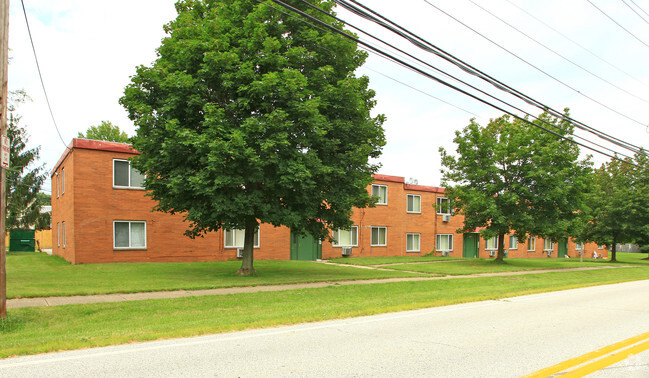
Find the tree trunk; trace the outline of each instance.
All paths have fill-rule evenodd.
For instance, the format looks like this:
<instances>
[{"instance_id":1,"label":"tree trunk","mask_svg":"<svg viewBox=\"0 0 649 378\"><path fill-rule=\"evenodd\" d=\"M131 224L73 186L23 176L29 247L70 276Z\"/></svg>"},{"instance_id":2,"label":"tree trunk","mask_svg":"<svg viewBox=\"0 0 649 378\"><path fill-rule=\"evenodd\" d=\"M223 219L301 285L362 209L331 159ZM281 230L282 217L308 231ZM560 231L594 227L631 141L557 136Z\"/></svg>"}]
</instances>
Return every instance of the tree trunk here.
<instances>
[{"instance_id":1,"label":"tree trunk","mask_svg":"<svg viewBox=\"0 0 649 378\"><path fill-rule=\"evenodd\" d=\"M495 261L496 262L500 262L500 263L504 262L504 256L505 258L504 250L504 246L505 234L499 234L498 237L498 246L497 255Z\"/></svg>"},{"instance_id":2,"label":"tree trunk","mask_svg":"<svg viewBox=\"0 0 649 378\"><path fill-rule=\"evenodd\" d=\"M616 247L617 241L616 243L617 238L614 238L611 247L611 253L610 262L617 262L616 257Z\"/></svg>"},{"instance_id":3,"label":"tree trunk","mask_svg":"<svg viewBox=\"0 0 649 378\"><path fill-rule=\"evenodd\" d=\"M256 220L252 220L254 221L246 222L244 244L242 262L241 268L238 270L237 274L240 276L250 276L256 274L253 264L254 260L254 254L255 234L258 228L258 224Z\"/></svg>"}]
</instances>

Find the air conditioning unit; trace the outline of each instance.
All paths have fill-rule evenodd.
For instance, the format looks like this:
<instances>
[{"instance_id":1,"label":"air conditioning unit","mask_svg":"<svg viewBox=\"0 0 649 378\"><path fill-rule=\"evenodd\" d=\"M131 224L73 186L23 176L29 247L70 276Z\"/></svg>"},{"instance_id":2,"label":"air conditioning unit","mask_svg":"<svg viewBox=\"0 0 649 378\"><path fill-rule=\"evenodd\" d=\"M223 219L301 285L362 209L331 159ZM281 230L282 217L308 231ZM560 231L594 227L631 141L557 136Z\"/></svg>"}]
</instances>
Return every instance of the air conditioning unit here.
<instances>
[{"instance_id":1,"label":"air conditioning unit","mask_svg":"<svg viewBox=\"0 0 649 378\"><path fill-rule=\"evenodd\" d=\"M446 257L450 256L450 251L442 251L442 256Z\"/></svg>"},{"instance_id":2,"label":"air conditioning unit","mask_svg":"<svg viewBox=\"0 0 649 378\"><path fill-rule=\"evenodd\" d=\"M547 251L547 255L549 258L552 254L552 251L550 250L551 251Z\"/></svg>"},{"instance_id":3,"label":"air conditioning unit","mask_svg":"<svg viewBox=\"0 0 649 378\"><path fill-rule=\"evenodd\" d=\"M352 248L350 247L343 247L342 250L342 256L351 256L352 254Z\"/></svg>"},{"instance_id":4,"label":"air conditioning unit","mask_svg":"<svg viewBox=\"0 0 649 378\"><path fill-rule=\"evenodd\" d=\"M237 258L243 258L243 252L244 252L243 248L239 248L241 249L237 249Z\"/></svg>"},{"instance_id":5,"label":"air conditioning unit","mask_svg":"<svg viewBox=\"0 0 649 378\"><path fill-rule=\"evenodd\" d=\"M451 218L451 215L449 214L444 214L442 218L443 222L450 222Z\"/></svg>"},{"instance_id":6,"label":"air conditioning unit","mask_svg":"<svg viewBox=\"0 0 649 378\"><path fill-rule=\"evenodd\" d=\"M491 257L495 257L497 252L498 251L492 250L490 251L489 252L489 256Z\"/></svg>"}]
</instances>

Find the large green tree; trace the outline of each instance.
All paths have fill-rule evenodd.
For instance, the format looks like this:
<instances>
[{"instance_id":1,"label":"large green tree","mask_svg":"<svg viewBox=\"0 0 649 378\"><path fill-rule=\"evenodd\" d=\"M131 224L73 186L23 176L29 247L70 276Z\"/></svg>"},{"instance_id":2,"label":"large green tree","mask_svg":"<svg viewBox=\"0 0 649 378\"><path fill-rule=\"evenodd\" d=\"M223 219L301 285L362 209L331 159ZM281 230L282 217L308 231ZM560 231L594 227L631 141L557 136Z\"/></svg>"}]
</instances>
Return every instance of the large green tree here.
<instances>
[{"instance_id":1,"label":"large green tree","mask_svg":"<svg viewBox=\"0 0 649 378\"><path fill-rule=\"evenodd\" d=\"M616 247L618 243L644 243L649 240L649 159L644 151L640 151L631 159L618 160L613 159L594 171L592 184L588 193L588 208L589 222L583 230L583 238L609 247L611 252L610 261L616 262Z\"/></svg>"},{"instance_id":2,"label":"large green tree","mask_svg":"<svg viewBox=\"0 0 649 378\"><path fill-rule=\"evenodd\" d=\"M355 77L354 71L366 60L366 53L358 50L356 44L312 25L301 16L291 15L256 0L181 0L175 5L179 16L164 28L168 34L158 49L158 57L151 67L139 66L121 101L138 128L132 144L141 154L133 160L134 167L146 174L145 185L160 211L183 214L189 223L186 235L194 237L223 228L245 230L244 254L239 275L253 274L253 237L260 223L289 226L293 232L312 234L320 239L327 237L329 229L349 227L352 207L365 207L373 202L366 190L379 166L368 159L378 157L384 144L383 115L371 116L370 111L375 104L374 92L368 88L368 77ZM298 1L293 5L339 29L344 26ZM310 0L311 4L330 13L334 3L330 1Z\"/></svg>"},{"instance_id":3,"label":"large green tree","mask_svg":"<svg viewBox=\"0 0 649 378\"><path fill-rule=\"evenodd\" d=\"M10 166L6 173L7 190L6 195L7 206L6 225L7 229L30 229L35 227L41 229L49 227L49 213L42 214L40 211L43 201L39 199L39 193L47 176L42 165L37 165L40 147L27 148L29 137L25 129L19 125L21 117L16 111L16 105L28 98L23 91L11 93L8 109L7 124L7 135L10 141Z\"/></svg>"},{"instance_id":4,"label":"large green tree","mask_svg":"<svg viewBox=\"0 0 649 378\"><path fill-rule=\"evenodd\" d=\"M78 138L107 141L126 143L129 141L129 137L125 132L120 130L118 126L113 124L109 121L101 121L100 125L94 125L88 128L85 134L80 132L78 134Z\"/></svg>"},{"instance_id":5,"label":"large green tree","mask_svg":"<svg viewBox=\"0 0 649 378\"><path fill-rule=\"evenodd\" d=\"M472 120L468 126L455 133L456 154L441 148L443 184L446 188L448 197L452 199L456 212L465 216L464 231L483 227L482 234L485 238L498 237L497 261L504 261L504 237L512 231L523 242L528 235L544 236L556 240L570 236L584 216L580 210L590 168L588 161L579 161L579 148L575 144L518 119L503 116L492 120L484 127ZM567 120L542 113L534 123L563 135L571 134L573 127Z\"/></svg>"}]
</instances>

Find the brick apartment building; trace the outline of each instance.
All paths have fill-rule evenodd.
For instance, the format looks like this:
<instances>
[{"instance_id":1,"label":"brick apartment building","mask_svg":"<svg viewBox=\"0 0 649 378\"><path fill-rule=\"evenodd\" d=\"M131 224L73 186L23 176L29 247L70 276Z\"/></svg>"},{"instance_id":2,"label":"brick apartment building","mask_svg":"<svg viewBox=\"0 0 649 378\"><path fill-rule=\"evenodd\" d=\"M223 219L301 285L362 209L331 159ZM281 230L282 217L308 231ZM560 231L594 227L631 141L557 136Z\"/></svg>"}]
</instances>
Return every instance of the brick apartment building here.
<instances>
[{"instance_id":1,"label":"brick apartment building","mask_svg":"<svg viewBox=\"0 0 649 378\"><path fill-rule=\"evenodd\" d=\"M142 176L129 165L128 158L137 154L128 144L80 139L74 139L52 171L52 201L53 253L72 263L214 261L233 259L237 258L237 250L243 246L243 230L222 230L210 233L201 238L191 239L183 235L187 227L181 215L173 215L152 211L154 204L142 187ZM336 230L333 235L336 242L318 241L309 236L293 234L289 228L262 224L257 234L255 249L255 259L289 259L312 260L320 258L328 259L350 253L354 256L416 256L432 253L461 257L490 257L497 248L495 239L485 240L476 233L456 233L464 225L462 216L452 215L443 188L405 184L403 177L374 175L375 182L367 189L380 199L375 208L355 209L352 218L354 225L351 230ZM539 238L529 238L526 243L518 243L515 237L507 236L505 247L510 257L548 257L578 256L579 251L584 251L585 256L592 257L594 252L606 256L608 251L593 244L577 245L571 241L553 242Z\"/></svg>"}]
</instances>

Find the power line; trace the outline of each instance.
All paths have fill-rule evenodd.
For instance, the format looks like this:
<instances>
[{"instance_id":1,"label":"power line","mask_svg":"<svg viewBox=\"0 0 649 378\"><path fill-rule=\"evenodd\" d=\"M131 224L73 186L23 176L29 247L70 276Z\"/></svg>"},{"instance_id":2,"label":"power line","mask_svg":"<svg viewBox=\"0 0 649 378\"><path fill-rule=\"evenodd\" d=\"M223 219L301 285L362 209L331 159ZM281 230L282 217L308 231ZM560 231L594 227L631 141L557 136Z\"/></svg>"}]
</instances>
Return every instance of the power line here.
<instances>
[{"instance_id":1,"label":"power line","mask_svg":"<svg viewBox=\"0 0 649 378\"><path fill-rule=\"evenodd\" d=\"M632 3L646 15L649 17L649 13L648 13L633 0L630 0L631 2Z\"/></svg>"},{"instance_id":2,"label":"power line","mask_svg":"<svg viewBox=\"0 0 649 378\"><path fill-rule=\"evenodd\" d=\"M512 105L454 76L447 73L396 47L348 22L337 17L317 7L305 0L301 0L305 5L338 21L374 39L387 46L388 46L422 64L435 70L440 73L473 89L505 105L513 108L551 127L556 128L565 133L566 131L553 124L535 116L518 107ZM569 134L574 137L611 152L619 154L625 157L630 157L609 148L572 133ZM363 13L358 11L352 7L348 7L347 4L341 4L347 9L365 18ZM412 42L417 43L406 35L400 33L398 34L408 39ZM326 32L326 30L311 24L313 27ZM382 55L377 54L380 58L389 59ZM433 96L433 97L448 104L447 102ZM380 23L381 20L371 19ZM401 65L408 69L409 67ZM460 108L458 109L469 112ZM562 114L560 117L565 118ZM450 105L456 107L456 106L449 104ZM369 50L369 52L374 52ZM424 94L431 96L425 93Z\"/></svg>"},{"instance_id":3,"label":"power line","mask_svg":"<svg viewBox=\"0 0 649 378\"><path fill-rule=\"evenodd\" d=\"M585 0L589 3L600 12L610 20L630 35L644 45L649 48L649 45L643 41L619 23L605 12L589 0Z\"/></svg>"},{"instance_id":4,"label":"power line","mask_svg":"<svg viewBox=\"0 0 649 378\"><path fill-rule=\"evenodd\" d=\"M506 48L482 34L468 25L427 0L423 1L434 8L488 41L511 55L569 89L601 106L646 128L647 126L641 122L634 119L594 99L562 81L528 61L522 58ZM619 144L611 140L615 140L625 145L630 146L633 152L638 152L641 148L630 143L623 141L608 134L600 131L574 119L569 120L586 131L590 132L607 141L615 144ZM530 98L521 93L522 96L528 97L533 105L542 108L547 108L552 110L557 114L561 114L550 107ZM501 85L494 85L500 89L504 84L500 83ZM620 146L624 148L629 149L629 147ZM492 82L486 79L486 80L491 83Z\"/></svg>"},{"instance_id":5,"label":"power line","mask_svg":"<svg viewBox=\"0 0 649 378\"><path fill-rule=\"evenodd\" d=\"M649 22L624 0L620 0L631 10L640 18L646 23L649 24Z\"/></svg>"},{"instance_id":6,"label":"power line","mask_svg":"<svg viewBox=\"0 0 649 378\"><path fill-rule=\"evenodd\" d=\"M53 112L46 89L42 75L33 40L25 7L24 0L21 0L22 7L27 28L29 37L35 60L39 77L50 115L58 135L61 141L68 150L69 148L62 137L55 119Z\"/></svg>"},{"instance_id":7,"label":"power line","mask_svg":"<svg viewBox=\"0 0 649 378\"><path fill-rule=\"evenodd\" d=\"M648 88L649 88L649 85L610 62L600 56L555 28L521 7L510 0L505 0L510 4L534 19L549 29L553 31L577 46L599 60L605 63L619 72L625 75Z\"/></svg>"},{"instance_id":8,"label":"power line","mask_svg":"<svg viewBox=\"0 0 649 378\"><path fill-rule=\"evenodd\" d=\"M581 65L575 62L561 54L522 31L492 12L482 6L478 4L473 0L467 0L490 15L516 31L532 41L578 68L585 72L619 90L648 104L649 102L643 98L620 87L602 77L587 69Z\"/></svg>"},{"instance_id":9,"label":"power line","mask_svg":"<svg viewBox=\"0 0 649 378\"><path fill-rule=\"evenodd\" d=\"M366 47L381 55L384 55L393 61L406 66L424 76L452 89L468 96L482 103L512 116L532 126L536 127L560 138L590 150L601 154L616 160L624 161L616 156L608 154L588 146L536 124L511 112L480 98L438 78L433 75L415 67L402 60L387 53L371 46L365 42L338 29L312 16L305 12L283 2L279 0L272 0L273 2L329 29L342 36ZM263 4L277 10L277 9L258 0L259 4ZM634 165L636 164L628 163Z\"/></svg>"}]
</instances>

